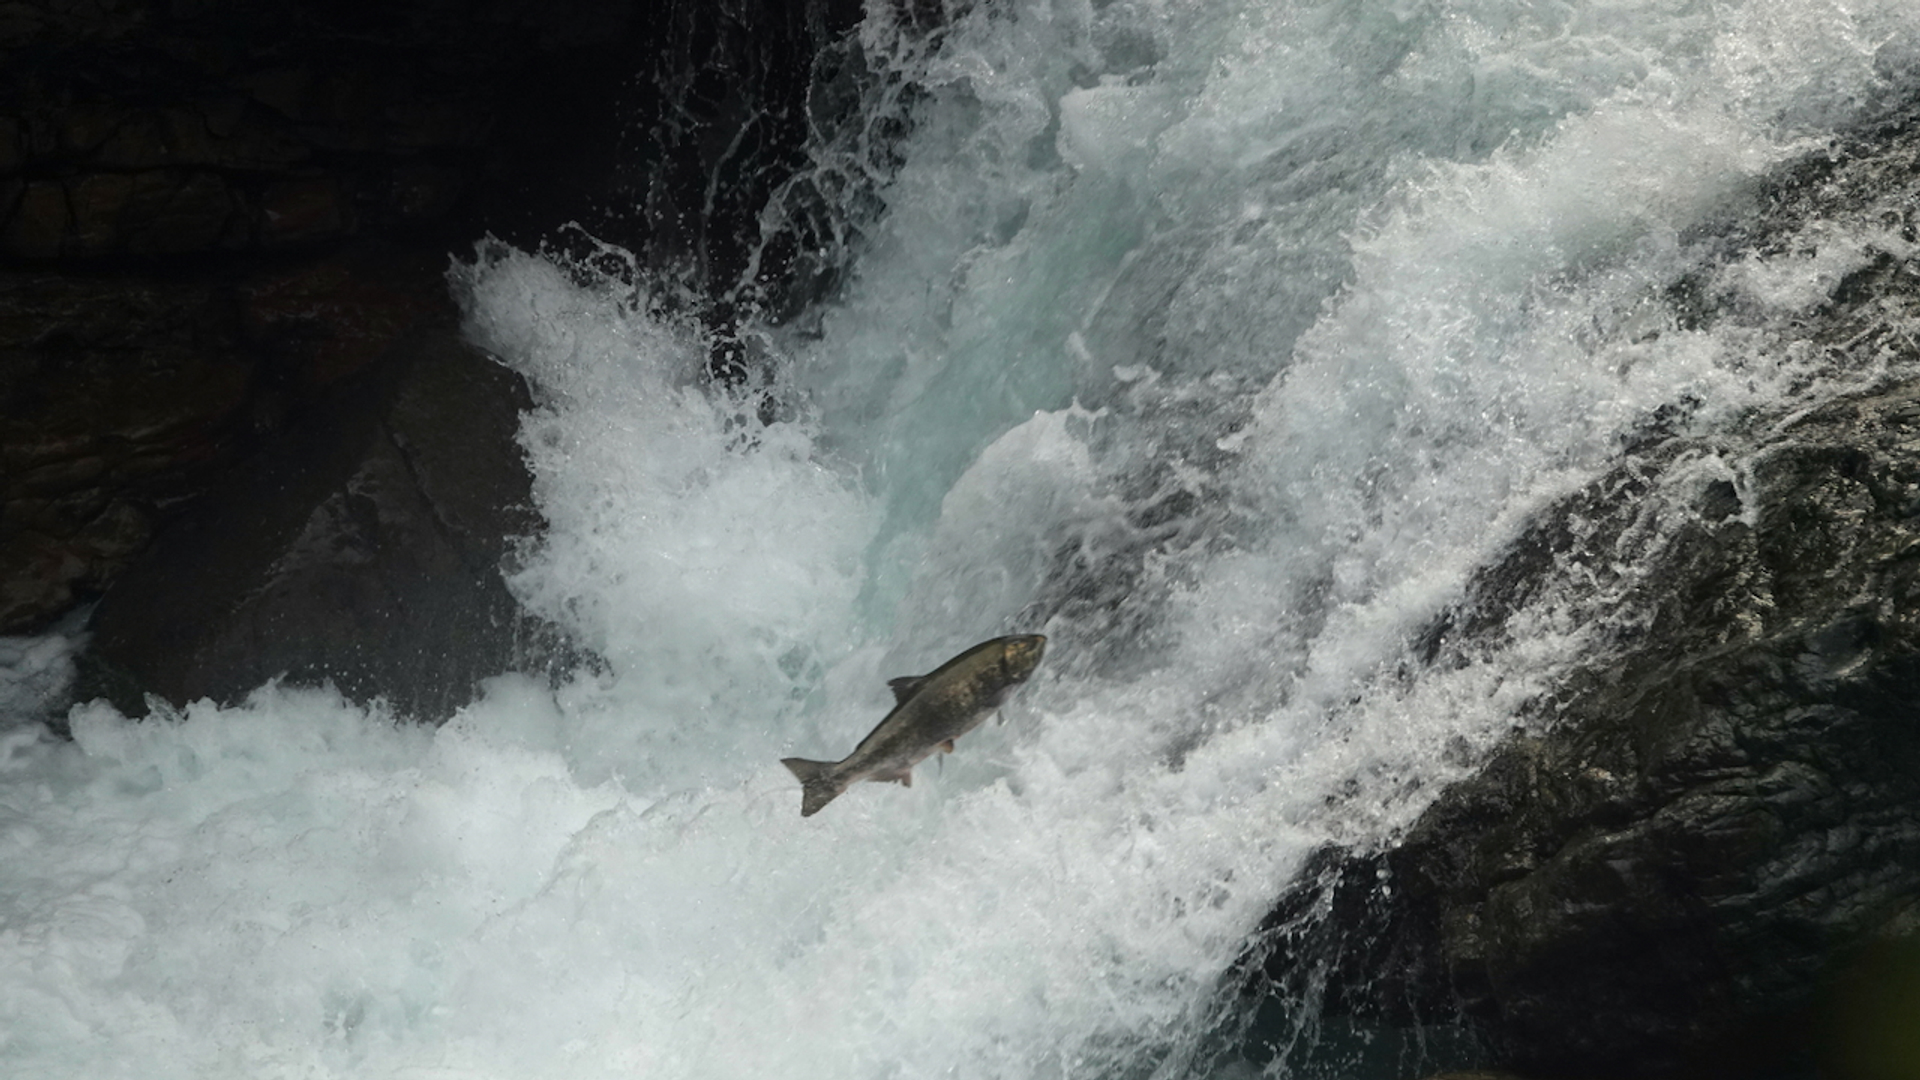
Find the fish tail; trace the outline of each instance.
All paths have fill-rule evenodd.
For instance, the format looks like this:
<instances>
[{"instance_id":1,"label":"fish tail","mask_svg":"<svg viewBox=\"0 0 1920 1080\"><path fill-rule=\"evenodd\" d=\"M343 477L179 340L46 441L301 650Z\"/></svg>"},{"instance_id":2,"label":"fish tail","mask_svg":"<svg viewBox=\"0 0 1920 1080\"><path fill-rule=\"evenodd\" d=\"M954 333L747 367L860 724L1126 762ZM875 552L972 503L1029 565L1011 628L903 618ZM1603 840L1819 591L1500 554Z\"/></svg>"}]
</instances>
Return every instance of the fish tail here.
<instances>
[{"instance_id":1,"label":"fish tail","mask_svg":"<svg viewBox=\"0 0 1920 1080\"><path fill-rule=\"evenodd\" d=\"M802 817L811 816L844 791L847 785L835 774L838 763L795 758L786 758L781 761L803 784Z\"/></svg>"}]
</instances>

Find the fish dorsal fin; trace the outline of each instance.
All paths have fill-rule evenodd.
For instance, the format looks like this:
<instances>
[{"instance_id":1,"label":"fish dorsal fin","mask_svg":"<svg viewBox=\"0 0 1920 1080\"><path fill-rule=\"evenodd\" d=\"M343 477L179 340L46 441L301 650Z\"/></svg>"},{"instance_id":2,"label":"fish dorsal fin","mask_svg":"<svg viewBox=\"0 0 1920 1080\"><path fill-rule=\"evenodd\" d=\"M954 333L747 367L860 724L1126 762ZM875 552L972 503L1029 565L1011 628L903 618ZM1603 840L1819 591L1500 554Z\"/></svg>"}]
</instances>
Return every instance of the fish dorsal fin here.
<instances>
[{"instance_id":1,"label":"fish dorsal fin","mask_svg":"<svg viewBox=\"0 0 1920 1080\"><path fill-rule=\"evenodd\" d=\"M892 690L895 697L896 705L903 704L921 689L927 680L928 676L905 676L891 679L887 684Z\"/></svg>"}]
</instances>

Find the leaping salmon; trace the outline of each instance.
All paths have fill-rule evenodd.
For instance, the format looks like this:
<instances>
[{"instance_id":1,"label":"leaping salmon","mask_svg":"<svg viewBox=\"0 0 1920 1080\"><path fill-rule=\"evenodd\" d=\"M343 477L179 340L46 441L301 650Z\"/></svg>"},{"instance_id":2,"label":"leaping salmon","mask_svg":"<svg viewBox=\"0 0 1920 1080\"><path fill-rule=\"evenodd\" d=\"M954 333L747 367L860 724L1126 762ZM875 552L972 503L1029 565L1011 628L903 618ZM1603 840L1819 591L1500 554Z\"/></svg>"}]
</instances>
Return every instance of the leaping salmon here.
<instances>
[{"instance_id":1,"label":"leaping salmon","mask_svg":"<svg viewBox=\"0 0 1920 1080\"><path fill-rule=\"evenodd\" d=\"M857 781L895 781L910 787L912 768L937 750L952 753L956 739L975 728L1033 673L1043 656L1047 639L1042 634L999 637L971 647L926 675L889 680L897 704L848 757L835 763L788 757L782 761L803 784L802 817L811 816Z\"/></svg>"}]
</instances>

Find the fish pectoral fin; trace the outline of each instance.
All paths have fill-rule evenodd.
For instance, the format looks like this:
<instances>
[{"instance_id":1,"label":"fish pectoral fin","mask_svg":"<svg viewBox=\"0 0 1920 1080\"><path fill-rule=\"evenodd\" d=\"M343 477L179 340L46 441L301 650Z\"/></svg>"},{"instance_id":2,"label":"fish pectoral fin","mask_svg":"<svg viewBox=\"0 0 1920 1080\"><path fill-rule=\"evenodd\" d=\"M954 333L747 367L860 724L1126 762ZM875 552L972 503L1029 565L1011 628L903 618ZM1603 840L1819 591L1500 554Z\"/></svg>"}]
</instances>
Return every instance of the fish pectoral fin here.
<instances>
[{"instance_id":1,"label":"fish pectoral fin","mask_svg":"<svg viewBox=\"0 0 1920 1080\"><path fill-rule=\"evenodd\" d=\"M947 739L940 744L940 748L943 753L951 754L955 749L955 741L952 739Z\"/></svg>"},{"instance_id":2,"label":"fish pectoral fin","mask_svg":"<svg viewBox=\"0 0 1920 1080\"><path fill-rule=\"evenodd\" d=\"M907 676L890 679L887 684L894 694L896 705L904 703L920 690L927 680L927 676Z\"/></svg>"},{"instance_id":3,"label":"fish pectoral fin","mask_svg":"<svg viewBox=\"0 0 1920 1080\"><path fill-rule=\"evenodd\" d=\"M1006 722L1006 718L1003 710L996 709L995 716L997 726L1004 726Z\"/></svg>"}]
</instances>

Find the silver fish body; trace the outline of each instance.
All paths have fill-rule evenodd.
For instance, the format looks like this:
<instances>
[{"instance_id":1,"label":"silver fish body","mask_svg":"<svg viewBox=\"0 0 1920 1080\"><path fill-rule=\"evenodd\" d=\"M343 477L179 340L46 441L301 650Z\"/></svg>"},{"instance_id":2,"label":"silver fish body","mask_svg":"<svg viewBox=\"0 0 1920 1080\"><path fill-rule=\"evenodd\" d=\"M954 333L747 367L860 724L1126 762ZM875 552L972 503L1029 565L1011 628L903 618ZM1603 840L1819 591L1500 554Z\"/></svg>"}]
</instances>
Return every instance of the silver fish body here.
<instances>
[{"instance_id":1,"label":"silver fish body","mask_svg":"<svg viewBox=\"0 0 1920 1080\"><path fill-rule=\"evenodd\" d=\"M910 787L912 768L937 750L952 752L955 740L973 729L998 709L1009 694L1031 676L1044 654L1047 639L1042 635L1017 635L992 639L969 648L926 675L889 680L897 704L845 759L834 763L789 757L782 761L803 784L802 817L813 815L854 783L864 780L897 782Z\"/></svg>"}]
</instances>

